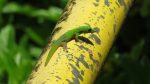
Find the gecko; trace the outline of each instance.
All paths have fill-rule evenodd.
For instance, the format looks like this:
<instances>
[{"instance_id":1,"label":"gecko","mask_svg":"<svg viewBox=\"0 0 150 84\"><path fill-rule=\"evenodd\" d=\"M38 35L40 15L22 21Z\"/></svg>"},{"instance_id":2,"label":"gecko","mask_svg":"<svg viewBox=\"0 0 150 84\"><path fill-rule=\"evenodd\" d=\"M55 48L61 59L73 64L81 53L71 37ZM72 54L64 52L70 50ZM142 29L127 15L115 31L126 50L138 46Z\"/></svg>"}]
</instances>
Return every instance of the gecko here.
<instances>
[{"instance_id":1,"label":"gecko","mask_svg":"<svg viewBox=\"0 0 150 84\"><path fill-rule=\"evenodd\" d=\"M83 33L93 33L97 31L89 25L84 25L86 26L80 26L71 30L69 30L57 39L52 41L50 45L50 50L47 57L45 63L45 67L49 62L49 61L57 49L61 46L63 46L68 42L73 39L77 40L78 42L78 36Z\"/></svg>"}]
</instances>

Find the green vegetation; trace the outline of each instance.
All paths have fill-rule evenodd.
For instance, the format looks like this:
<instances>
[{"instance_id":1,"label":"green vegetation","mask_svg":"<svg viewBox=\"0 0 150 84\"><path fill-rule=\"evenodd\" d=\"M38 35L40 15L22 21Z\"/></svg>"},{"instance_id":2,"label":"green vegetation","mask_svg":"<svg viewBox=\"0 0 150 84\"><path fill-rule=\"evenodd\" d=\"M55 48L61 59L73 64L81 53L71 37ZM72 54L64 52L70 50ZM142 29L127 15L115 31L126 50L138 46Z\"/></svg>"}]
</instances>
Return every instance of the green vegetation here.
<instances>
[{"instance_id":1,"label":"green vegetation","mask_svg":"<svg viewBox=\"0 0 150 84\"><path fill-rule=\"evenodd\" d=\"M38 59L41 52L44 46L47 42L49 36L61 14L63 9L66 4L67 0L35 0L37 1L29 0L0 0L0 84L24 84L26 80L34 65ZM103 68L101 71L102 72L97 78L95 84L150 84L150 38L150 9L149 11L150 4L150 0L136 0L126 19L125 23L124 23L116 41L111 50Z\"/></svg>"}]
</instances>

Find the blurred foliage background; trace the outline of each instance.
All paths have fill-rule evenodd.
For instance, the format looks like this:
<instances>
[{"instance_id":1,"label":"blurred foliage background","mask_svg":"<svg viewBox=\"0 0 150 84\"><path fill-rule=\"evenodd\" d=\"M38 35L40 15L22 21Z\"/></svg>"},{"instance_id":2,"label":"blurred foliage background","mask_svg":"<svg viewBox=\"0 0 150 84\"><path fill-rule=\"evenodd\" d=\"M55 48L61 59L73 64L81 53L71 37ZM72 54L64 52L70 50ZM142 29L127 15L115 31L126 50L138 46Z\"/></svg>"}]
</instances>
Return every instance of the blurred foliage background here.
<instances>
[{"instance_id":1,"label":"blurred foliage background","mask_svg":"<svg viewBox=\"0 0 150 84\"><path fill-rule=\"evenodd\" d=\"M47 42L49 36L60 16L68 0L0 0L0 84L24 84L34 65L38 59L42 50ZM102 70L100 72L101 74L96 78L95 84L150 84L150 27L150 0L136 0L133 6L129 12L120 32L114 44L104 65Z\"/></svg>"}]
</instances>

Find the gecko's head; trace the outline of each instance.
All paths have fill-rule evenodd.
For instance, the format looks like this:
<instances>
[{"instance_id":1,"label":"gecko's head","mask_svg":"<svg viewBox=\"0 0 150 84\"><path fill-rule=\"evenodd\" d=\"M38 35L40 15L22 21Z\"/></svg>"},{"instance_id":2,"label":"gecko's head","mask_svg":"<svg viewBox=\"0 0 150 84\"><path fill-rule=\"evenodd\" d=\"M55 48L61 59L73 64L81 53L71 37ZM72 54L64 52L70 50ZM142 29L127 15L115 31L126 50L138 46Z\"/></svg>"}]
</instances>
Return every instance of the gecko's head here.
<instances>
[{"instance_id":1,"label":"gecko's head","mask_svg":"<svg viewBox=\"0 0 150 84\"><path fill-rule=\"evenodd\" d=\"M97 31L96 30L91 28L89 28L87 32L93 33Z\"/></svg>"},{"instance_id":2,"label":"gecko's head","mask_svg":"<svg viewBox=\"0 0 150 84\"><path fill-rule=\"evenodd\" d=\"M84 33L92 33L97 32L96 29L91 27L92 26L86 25L88 26L82 26L77 30Z\"/></svg>"},{"instance_id":3,"label":"gecko's head","mask_svg":"<svg viewBox=\"0 0 150 84\"><path fill-rule=\"evenodd\" d=\"M95 32L96 33L100 32L100 29L97 27L95 27L90 30L93 34Z\"/></svg>"}]
</instances>

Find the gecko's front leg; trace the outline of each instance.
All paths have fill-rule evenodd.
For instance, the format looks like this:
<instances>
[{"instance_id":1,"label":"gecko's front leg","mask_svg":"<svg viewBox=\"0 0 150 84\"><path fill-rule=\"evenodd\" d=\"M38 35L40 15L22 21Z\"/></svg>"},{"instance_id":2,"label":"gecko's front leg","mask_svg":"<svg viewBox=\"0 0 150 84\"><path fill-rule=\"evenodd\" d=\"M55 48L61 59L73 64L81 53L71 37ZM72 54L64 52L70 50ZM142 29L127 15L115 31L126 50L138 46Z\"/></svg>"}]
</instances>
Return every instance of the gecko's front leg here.
<instances>
[{"instance_id":1,"label":"gecko's front leg","mask_svg":"<svg viewBox=\"0 0 150 84\"><path fill-rule=\"evenodd\" d=\"M76 33L75 36L75 41L78 42L79 40L78 35L79 37L79 33Z\"/></svg>"}]
</instances>

